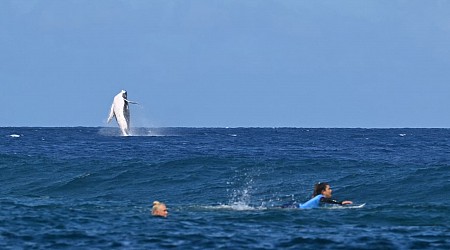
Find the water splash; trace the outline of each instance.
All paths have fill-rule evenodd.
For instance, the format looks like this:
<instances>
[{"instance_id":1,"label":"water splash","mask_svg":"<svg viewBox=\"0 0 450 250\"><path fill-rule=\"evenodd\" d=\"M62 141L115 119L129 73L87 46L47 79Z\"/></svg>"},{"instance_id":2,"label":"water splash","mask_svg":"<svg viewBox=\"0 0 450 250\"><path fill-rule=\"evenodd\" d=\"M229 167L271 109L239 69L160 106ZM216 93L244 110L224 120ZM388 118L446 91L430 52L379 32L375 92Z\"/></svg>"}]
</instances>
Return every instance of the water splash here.
<instances>
[{"instance_id":1,"label":"water splash","mask_svg":"<svg viewBox=\"0 0 450 250\"><path fill-rule=\"evenodd\" d=\"M236 183L242 183L239 187L232 188L231 191L229 202L228 206L232 209L239 210L248 210L255 209L255 207L251 206L253 187L253 177L246 173L242 174L236 173L237 174L235 182L228 182L229 185L233 185Z\"/></svg>"},{"instance_id":2,"label":"water splash","mask_svg":"<svg viewBox=\"0 0 450 250\"><path fill-rule=\"evenodd\" d=\"M171 136L176 136L167 132L165 129L161 128L131 128L130 131L129 135L123 137L146 137L146 136L150 137ZM112 127L103 127L99 129L98 134L102 135L103 136L123 136L122 133L121 135L120 129Z\"/></svg>"},{"instance_id":3,"label":"water splash","mask_svg":"<svg viewBox=\"0 0 450 250\"><path fill-rule=\"evenodd\" d=\"M248 187L241 190L233 190L233 194L230 203L230 208L234 209L235 210L250 210L255 209L254 207L250 206L251 198L251 186Z\"/></svg>"}]
</instances>

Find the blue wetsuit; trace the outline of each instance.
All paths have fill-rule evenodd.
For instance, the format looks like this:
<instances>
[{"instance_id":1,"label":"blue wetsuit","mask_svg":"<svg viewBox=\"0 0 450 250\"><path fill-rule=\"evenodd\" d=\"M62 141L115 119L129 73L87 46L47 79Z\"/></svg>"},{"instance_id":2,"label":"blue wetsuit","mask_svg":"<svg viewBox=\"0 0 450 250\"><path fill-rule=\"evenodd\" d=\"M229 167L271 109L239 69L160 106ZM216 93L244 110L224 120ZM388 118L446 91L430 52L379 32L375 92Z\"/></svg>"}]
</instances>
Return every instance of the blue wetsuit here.
<instances>
[{"instance_id":1,"label":"blue wetsuit","mask_svg":"<svg viewBox=\"0 0 450 250\"><path fill-rule=\"evenodd\" d=\"M337 204L342 205L342 202L337 201L330 198L327 198L320 194L311 199L305 203L299 205L299 208L304 209L318 208L319 207L324 203L333 204Z\"/></svg>"}]
</instances>

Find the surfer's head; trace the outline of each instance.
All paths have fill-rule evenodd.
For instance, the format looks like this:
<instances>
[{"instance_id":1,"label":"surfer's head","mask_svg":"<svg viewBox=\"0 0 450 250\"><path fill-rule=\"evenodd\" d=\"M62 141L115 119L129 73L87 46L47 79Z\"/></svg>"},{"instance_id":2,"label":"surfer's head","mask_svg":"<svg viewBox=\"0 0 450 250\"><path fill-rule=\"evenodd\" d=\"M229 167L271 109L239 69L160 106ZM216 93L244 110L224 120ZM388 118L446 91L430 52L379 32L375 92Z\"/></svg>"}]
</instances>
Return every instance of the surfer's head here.
<instances>
[{"instance_id":1,"label":"surfer's head","mask_svg":"<svg viewBox=\"0 0 450 250\"><path fill-rule=\"evenodd\" d=\"M166 205L164 203L157 201L155 201L153 202L152 215L155 216L167 217L168 213L168 211Z\"/></svg>"},{"instance_id":2,"label":"surfer's head","mask_svg":"<svg viewBox=\"0 0 450 250\"><path fill-rule=\"evenodd\" d=\"M324 195L326 198L330 198L331 196L332 190L327 182L318 182L314 187L313 196L311 197L314 197L320 194Z\"/></svg>"}]
</instances>

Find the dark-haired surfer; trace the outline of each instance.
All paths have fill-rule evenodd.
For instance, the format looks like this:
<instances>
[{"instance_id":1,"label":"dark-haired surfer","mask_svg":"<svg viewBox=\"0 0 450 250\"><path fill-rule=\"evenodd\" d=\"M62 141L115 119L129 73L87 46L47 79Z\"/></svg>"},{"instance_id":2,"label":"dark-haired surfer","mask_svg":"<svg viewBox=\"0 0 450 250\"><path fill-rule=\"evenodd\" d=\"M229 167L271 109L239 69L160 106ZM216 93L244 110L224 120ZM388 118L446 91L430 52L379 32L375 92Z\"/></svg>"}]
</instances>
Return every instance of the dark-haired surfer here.
<instances>
[{"instance_id":1,"label":"dark-haired surfer","mask_svg":"<svg viewBox=\"0 0 450 250\"><path fill-rule=\"evenodd\" d=\"M353 204L353 202L351 201L338 201L331 198L332 196L332 189L331 189L329 184L325 182L320 182L316 184L315 183L313 194L311 199L305 203L299 205L299 208L304 209L318 208L324 204L333 204L344 205Z\"/></svg>"}]
</instances>

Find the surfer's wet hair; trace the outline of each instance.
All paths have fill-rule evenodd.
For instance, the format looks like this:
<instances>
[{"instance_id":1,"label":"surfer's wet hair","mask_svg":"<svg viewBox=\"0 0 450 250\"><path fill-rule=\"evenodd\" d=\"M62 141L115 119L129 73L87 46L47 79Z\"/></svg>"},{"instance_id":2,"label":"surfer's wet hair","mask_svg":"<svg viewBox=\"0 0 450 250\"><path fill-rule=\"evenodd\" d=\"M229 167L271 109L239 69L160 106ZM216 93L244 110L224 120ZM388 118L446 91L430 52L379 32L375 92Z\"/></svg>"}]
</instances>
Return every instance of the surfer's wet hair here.
<instances>
[{"instance_id":1,"label":"surfer's wet hair","mask_svg":"<svg viewBox=\"0 0 450 250\"><path fill-rule=\"evenodd\" d=\"M152 210L156 210L161 204L164 204L158 201L155 201L153 202L153 206Z\"/></svg>"},{"instance_id":2,"label":"surfer's wet hair","mask_svg":"<svg viewBox=\"0 0 450 250\"><path fill-rule=\"evenodd\" d=\"M314 189L312 197L314 197L320 194L324 191L325 191L327 186L328 186L330 185L326 182L319 182L314 185Z\"/></svg>"},{"instance_id":3,"label":"surfer's wet hair","mask_svg":"<svg viewBox=\"0 0 450 250\"><path fill-rule=\"evenodd\" d=\"M163 203L158 201L154 201L153 204L152 213L155 213L156 211L161 205L166 205Z\"/></svg>"}]
</instances>

